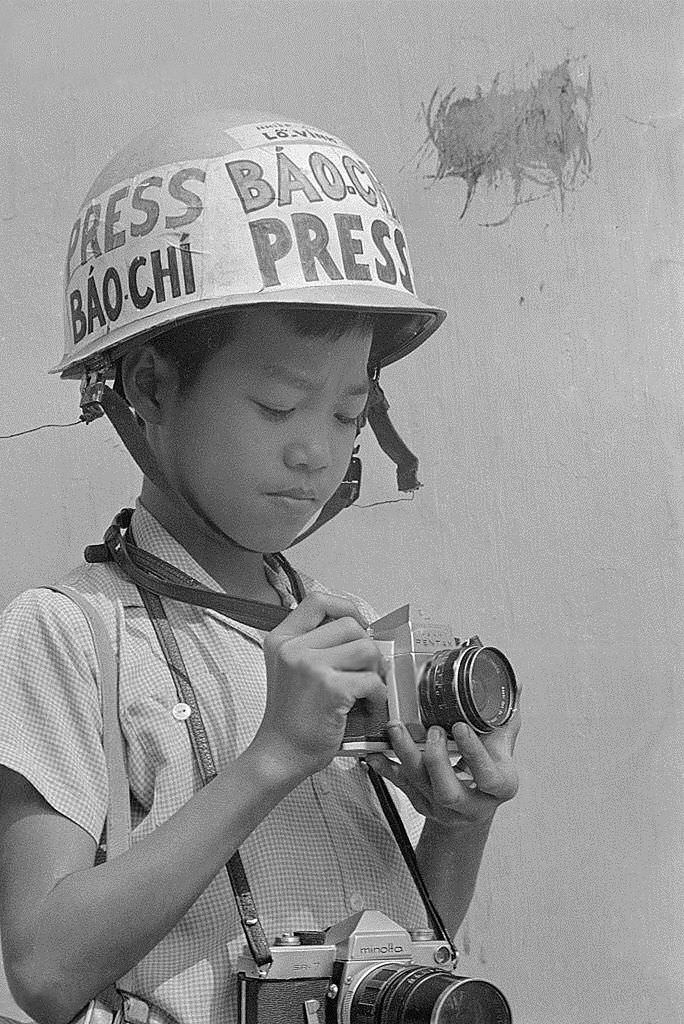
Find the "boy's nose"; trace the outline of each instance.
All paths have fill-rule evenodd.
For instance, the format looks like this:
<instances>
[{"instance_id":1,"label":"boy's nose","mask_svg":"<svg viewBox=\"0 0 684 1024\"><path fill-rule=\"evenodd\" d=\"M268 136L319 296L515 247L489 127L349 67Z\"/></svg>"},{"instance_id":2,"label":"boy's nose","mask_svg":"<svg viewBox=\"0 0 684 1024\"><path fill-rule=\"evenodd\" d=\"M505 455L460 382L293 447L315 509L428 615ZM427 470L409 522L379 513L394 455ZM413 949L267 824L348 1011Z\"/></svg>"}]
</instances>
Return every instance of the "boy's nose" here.
<instances>
[{"instance_id":1,"label":"boy's nose","mask_svg":"<svg viewBox=\"0 0 684 1024\"><path fill-rule=\"evenodd\" d=\"M306 469L312 471L324 470L330 463L330 445L328 439L322 434L313 434L306 438L302 438L287 445L284 452L284 461L289 469Z\"/></svg>"}]
</instances>

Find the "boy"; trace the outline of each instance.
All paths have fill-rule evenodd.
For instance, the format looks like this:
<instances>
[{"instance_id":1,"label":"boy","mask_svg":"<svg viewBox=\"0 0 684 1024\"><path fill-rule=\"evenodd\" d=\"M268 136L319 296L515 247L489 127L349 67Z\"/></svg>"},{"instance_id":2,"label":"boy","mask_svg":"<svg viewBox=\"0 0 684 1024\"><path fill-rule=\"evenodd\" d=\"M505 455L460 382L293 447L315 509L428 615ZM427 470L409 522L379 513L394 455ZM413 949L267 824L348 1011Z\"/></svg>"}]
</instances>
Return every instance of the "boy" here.
<instances>
[{"instance_id":1,"label":"boy","mask_svg":"<svg viewBox=\"0 0 684 1024\"><path fill-rule=\"evenodd\" d=\"M165 564L165 572L212 592L291 611L268 633L206 606L165 599L163 606L194 689L216 765L217 777L202 787L186 721L192 709L178 698L140 591L117 565L101 562L79 568L67 581L90 599L103 616L118 656L121 726L126 745L134 832L131 850L104 863L95 863L108 805L97 660L84 615L63 595L37 589L21 596L5 613L0 635L6 731L0 742L0 905L7 976L18 1003L39 1022L65 1023L102 990L128 973L127 987L150 1004L149 1021L236 1022L235 962L245 943L223 865L239 848L268 938L297 928L321 929L363 908L379 909L408 928L424 924L424 909L370 789L364 767L337 757L348 712L357 700L384 702L383 658L366 630L372 612L354 598L335 596L273 554L289 547L339 491L379 367L409 352L437 327L443 315L415 299L406 241L389 199L370 169L337 139L305 126L218 114L159 128L115 157L94 184L70 237L66 273L67 352L58 369L66 376L84 375L84 410L102 401L146 474L127 539ZM417 813L407 817L428 889L453 932L467 910L493 813L517 788L512 755L517 717L483 741L461 724L453 732L478 788L466 788L451 769L443 730L433 729L423 753L399 724L388 730L398 761L373 757L377 770L406 792ZM104 381L112 375L143 428L125 418Z\"/></svg>"}]
</instances>

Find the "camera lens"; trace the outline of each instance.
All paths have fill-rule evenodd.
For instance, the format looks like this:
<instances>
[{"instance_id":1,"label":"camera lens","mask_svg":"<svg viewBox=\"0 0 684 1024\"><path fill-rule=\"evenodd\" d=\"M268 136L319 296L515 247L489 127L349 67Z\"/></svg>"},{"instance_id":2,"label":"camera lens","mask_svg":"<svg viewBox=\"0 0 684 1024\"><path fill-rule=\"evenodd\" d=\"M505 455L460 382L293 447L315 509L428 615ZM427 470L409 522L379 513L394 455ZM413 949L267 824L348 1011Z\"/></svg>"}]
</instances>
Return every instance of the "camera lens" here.
<instances>
[{"instance_id":1,"label":"camera lens","mask_svg":"<svg viewBox=\"0 0 684 1024\"><path fill-rule=\"evenodd\" d=\"M439 725L449 732L455 723L464 721L477 732L486 733L504 724L509 720L515 706L517 687L514 672L507 658L496 648L470 643L462 647L437 651L424 668L418 684L422 721L426 728L432 725Z\"/></svg>"},{"instance_id":2,"label":"camera lens","mask_svg":"<svg viewBox=\"0 0 684 1024\"><path fill-rule=\"evenodd\" d=\"M500 991L490 983L478 979L458 978L444 971L428 967L383 964L369 973L359 986L352 1001L348 1020L344 1024L511 1024L512 1018L508 1003Z\"/></svg>"}]
</instances>

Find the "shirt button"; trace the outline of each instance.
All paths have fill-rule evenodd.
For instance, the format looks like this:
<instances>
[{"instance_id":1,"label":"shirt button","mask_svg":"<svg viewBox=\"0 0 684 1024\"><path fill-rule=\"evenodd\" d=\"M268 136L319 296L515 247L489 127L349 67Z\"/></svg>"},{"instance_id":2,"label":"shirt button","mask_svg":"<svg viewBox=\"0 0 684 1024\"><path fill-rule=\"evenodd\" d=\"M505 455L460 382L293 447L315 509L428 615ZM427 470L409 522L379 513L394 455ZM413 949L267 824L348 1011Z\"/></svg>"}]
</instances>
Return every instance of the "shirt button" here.
<instances>
[{"instance_id":1,"label":"shirt button","mask_svg":"<svg viewBox=\"0 0 684 1024\"><path fill-rule=\"evenodd\" d=\"M175 705L172 710L172 716L178 721L183 721L190 717L192 710L190 706L186 703L181 702Z\"/></svg>"},{"instance_id":2,"label":"shirt button","mask_svg":"<svg viewBox=\"0 0 684 1024\"><path fill-rule=\"evenodd\" d=\"M359 911L364 909L365 904L365 900L363 895L359 893L355 893L351 896L350 903L351 909L354 911Z\"/></svg>"}]
</instances>

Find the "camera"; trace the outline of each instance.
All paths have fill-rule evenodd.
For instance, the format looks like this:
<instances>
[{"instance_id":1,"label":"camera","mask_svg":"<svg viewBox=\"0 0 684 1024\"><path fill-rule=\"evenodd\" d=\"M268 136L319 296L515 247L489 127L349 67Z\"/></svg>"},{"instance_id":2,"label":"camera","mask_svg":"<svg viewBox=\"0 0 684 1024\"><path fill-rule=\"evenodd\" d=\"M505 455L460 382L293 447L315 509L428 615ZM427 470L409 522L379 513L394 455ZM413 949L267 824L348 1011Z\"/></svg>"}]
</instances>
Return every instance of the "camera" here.
<instances>
[{"instance_id":1,"label":"camera","mask_svg":"<svg viewBox=\"0 0 684 1024\"><path fill-rule=\"evenodd\" d=\"M273 964L265 975L247 954L238 962L239 1024L418 1024L511 1024L512 1018L508 1002L496 987L487 981L455 975L456 959L447 943L435 940L429 928L410 933L378 911L361 911L324 932L293 932L282 935L271 949Z\"/></svg>"},{"instance_id":2,"label":"camera","mask_svg":"<svg viewBox=\"0 0 684 1024\"><path fill-rule=\"evenodd\" d=\"M389 722L403 722L416 744L424 745L428 727L439 724L450 735L453 724L465 721L477 733L484 734L504 725L514 712L517 695L517 684L511 664L502 652L495 647L484 645L477 635L467 640L456 639L448 627L420 622L412 623L409 606L405 605L371 624L372 636L383 651L387 689L387 707L379 711L372 710L361 700L349 712L340 755L362 756L370 752L390 749L385 730ZM456 750L454 742L449 741L450 749Z\"/></svg>"}]
</instances>

